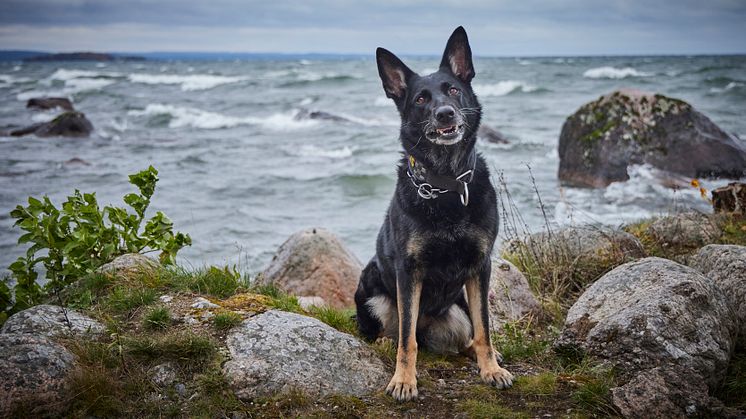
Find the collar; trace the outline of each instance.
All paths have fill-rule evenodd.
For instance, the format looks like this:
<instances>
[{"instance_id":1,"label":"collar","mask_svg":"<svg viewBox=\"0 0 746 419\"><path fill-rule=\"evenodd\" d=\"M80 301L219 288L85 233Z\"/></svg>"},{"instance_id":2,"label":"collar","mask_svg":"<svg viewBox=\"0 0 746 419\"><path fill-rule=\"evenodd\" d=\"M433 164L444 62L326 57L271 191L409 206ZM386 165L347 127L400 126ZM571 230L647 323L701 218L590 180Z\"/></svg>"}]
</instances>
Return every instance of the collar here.
<instances>
[{"instance_id":1,"label":"collar","mask_svg":"<svg viewBox=\"0 0 746 419\"><path fill-rule=\"evenodd\" d=\"M464 206L468 206L469 200L469 192L468 185L473 180L477 159L476 152L474 149L470 155L471 165L471 169L467 170L454 178L433 173L411 155L408 156L407 174L413 184L417 189L419 196L426 200L438 198L441 193L454 192L458 193Z\"/></svg>"}]
</instances>

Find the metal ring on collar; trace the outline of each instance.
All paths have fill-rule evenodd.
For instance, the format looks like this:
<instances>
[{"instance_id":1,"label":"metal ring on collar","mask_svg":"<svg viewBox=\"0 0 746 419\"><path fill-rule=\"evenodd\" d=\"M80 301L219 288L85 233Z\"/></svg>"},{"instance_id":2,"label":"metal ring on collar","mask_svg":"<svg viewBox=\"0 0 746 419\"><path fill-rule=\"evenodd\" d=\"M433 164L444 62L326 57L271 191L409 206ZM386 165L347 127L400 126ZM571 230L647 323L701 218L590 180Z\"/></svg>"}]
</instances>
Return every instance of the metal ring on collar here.
<instances>
[{"instance_id":1,"label":"metal ring on collar","mask_svg":"<svg viewBox=\"0 0 746 419\"><path fill-rule=\"evenodd\" d=\"M460 195L461 201L464 206L468 206L469 200L469 192L468 183L464 182L464 193Z\"/></svg>"},{"instance_id":2,"label":"metal ring on collar","mask_svg":"<svg viewBox=\"0 0 746 419\"><path fill-rule=\"evenodd\" d=\"M423 183L418 186L418 190L417 191L419 195L420 196L425 199L431 199L435 197L437 197L437 195L434 191L432 186L428 183Z\"/></svg>"}]
</instances>

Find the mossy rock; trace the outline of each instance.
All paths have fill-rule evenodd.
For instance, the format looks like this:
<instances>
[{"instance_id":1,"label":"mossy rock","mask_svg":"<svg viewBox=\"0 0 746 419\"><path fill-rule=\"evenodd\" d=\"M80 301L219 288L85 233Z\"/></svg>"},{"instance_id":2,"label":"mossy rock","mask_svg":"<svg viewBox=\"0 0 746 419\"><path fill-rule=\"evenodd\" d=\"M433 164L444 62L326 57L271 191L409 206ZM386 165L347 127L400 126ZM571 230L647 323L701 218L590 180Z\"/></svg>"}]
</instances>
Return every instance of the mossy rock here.
<instances>
[{"instance_id":1,"label":"mossy rock","mask_svg":"<svg viewBox=\"0 0 746 419\"><path fill-rule=\"evenodd\" d=\"M579 186L604 187L613 182L629 180L627 169L630 165L649 164L658 169L690 178L715 177L739 178L746 173L746 147L736 138L723 131L709 119L684 101L660 95L630 90L623 90L613 92L583 106L566 120L559 138L559 152L560 156L559 179L566 183Z\"/></svg>"}]
</instances>

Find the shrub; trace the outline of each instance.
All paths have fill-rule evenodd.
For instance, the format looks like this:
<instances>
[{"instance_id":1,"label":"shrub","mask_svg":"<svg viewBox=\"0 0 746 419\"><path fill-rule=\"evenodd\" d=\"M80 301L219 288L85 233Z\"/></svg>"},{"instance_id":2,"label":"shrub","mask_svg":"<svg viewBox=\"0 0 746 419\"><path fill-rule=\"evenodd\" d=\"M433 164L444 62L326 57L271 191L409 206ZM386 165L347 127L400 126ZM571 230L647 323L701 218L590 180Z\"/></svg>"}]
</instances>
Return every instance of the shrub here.
<instances>
[{"instance_id":1,"label":"shrub","mask_svg":"<svg viewBox=\"0 0 746 419\"><path fill-rule=\"evenodd\" d=\"M121 254L160 250L160 261L166 264L172 264L178 251L192 242L190 236L173 230L173 223L160 211L146 221L145 213L148 208L158 180L158 171L151 166L145 170L129 176L129 182L138 188L139 193L129 193L122 199L134 212L122 207L106 206L101 209L94 193L81 193L78 189L57 209L47 196L40 199L29 197L27 206L18 205L9 215L16 220L15 224L25 232L18 240L18 244L31 243L24 256L20 257L8 267L13 276L4 279L0 289L0 312L6 315L40 303L51 292L56 292ZM43 288L37 283L39 263L44 267L48 281ZM13 300L10 289L11 281L15 282Z\"/></svg>"}]
</instances>

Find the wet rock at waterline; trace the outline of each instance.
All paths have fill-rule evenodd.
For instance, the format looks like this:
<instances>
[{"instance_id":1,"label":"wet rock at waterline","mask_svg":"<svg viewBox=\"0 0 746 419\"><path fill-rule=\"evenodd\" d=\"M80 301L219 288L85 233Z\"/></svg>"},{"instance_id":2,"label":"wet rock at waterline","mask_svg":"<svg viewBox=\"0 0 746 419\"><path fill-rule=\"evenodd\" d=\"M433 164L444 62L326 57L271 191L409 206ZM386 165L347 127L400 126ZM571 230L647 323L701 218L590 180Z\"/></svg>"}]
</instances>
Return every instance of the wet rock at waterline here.
<instances>
[{"instance_id":1,"label":"wet rock at waterline","mask_svg":"<svg viewBox=\"0 0 746 419\"><path fill-rule=\"evenodd\" d=\"M332 394L340 394L361 396L381 389L389 377L382 362L370 347L355 337L338 331L316 319L296 314L272 310L248 319L240 326L233 329L226 342L231 358L222 369L230 386L240 399L247 400L296 390L300 390L312 397L321 397Z\"/></svg>"},{"instance_id":2,"label":"wet rock at waterline","mask_svg":"<svg viewBox=\"0 0 746 419\"><path fill-rule=\"evenodd\" d=\"M21 136L33 134L39 137L88 137L93 130L93 126L83 113L73 111L71 112L65 112L49 122L31 125L31 126L15 130L10 132L10 136Z\"/></svg>"},{"instance_id":3,"label":"wet rock at waterline","mask_svg":"<svg viewBox=\"0 0 746 419\"><path fill-rule=\"evenodd\" d=\"M716 189L711 192L712 196L712 204L715 213L728 213L738 215L746 215L746 183L740 182L735 182Z\"/></svg>"},{"instance_id":4,"label":"wet rock at waterline","mask_svg":"<svg viewBox=\"0 0 746 419\"><path fill-rule=\"evenodd\" d=\"M561 181L577 186L604 187L613 182L629 180L627 169L630 165L649 164L656 168L691 178L712 177L739 178L746 173L746 143L728 134L686 102L661 95L629 90L620 90L601 97L597 100L584 105L564 122L559 141L559 177Z\"/></svg>"},{"instance_id":5,"label":"wet rock at waterline","mask_svg":"<svg viewBox=\"0 0 746 419\"><path fill-rule=\"evenodd\" d=\"M27 101L26 107L29 108L42 110L61 109L65 111L74 111L74 108L71 102L68 98L60 97L44 97L42 98L32 98Z\"/></svg>"}]
</instances>

